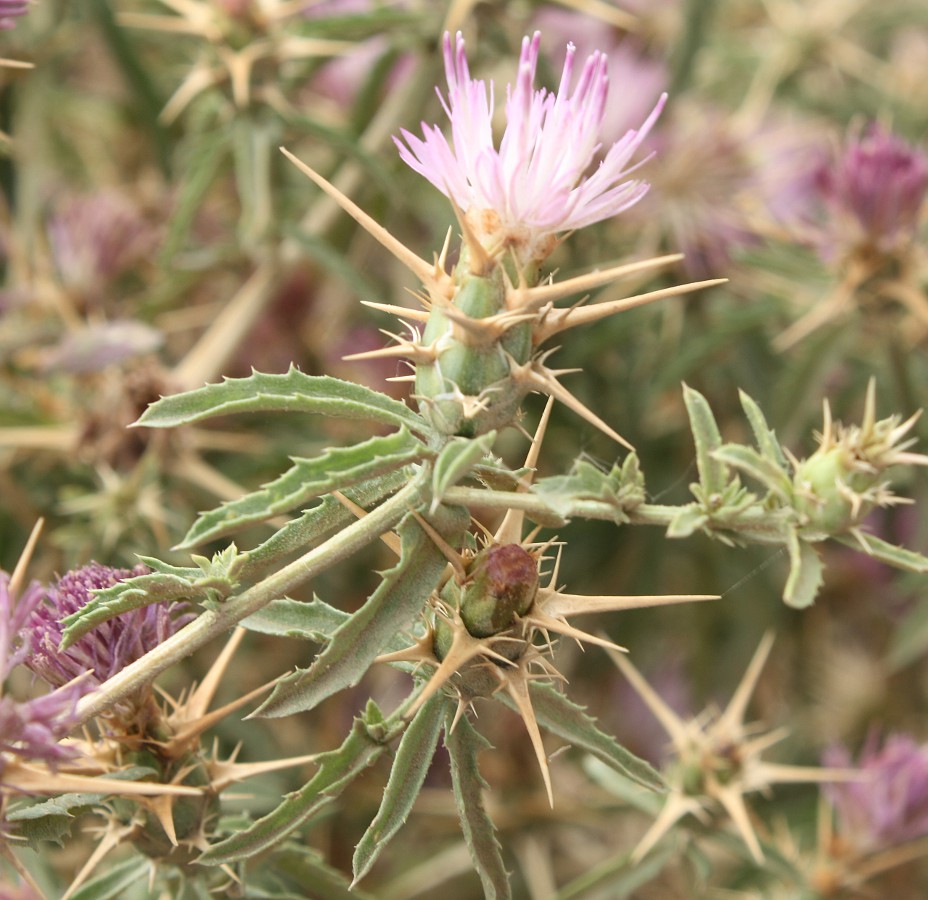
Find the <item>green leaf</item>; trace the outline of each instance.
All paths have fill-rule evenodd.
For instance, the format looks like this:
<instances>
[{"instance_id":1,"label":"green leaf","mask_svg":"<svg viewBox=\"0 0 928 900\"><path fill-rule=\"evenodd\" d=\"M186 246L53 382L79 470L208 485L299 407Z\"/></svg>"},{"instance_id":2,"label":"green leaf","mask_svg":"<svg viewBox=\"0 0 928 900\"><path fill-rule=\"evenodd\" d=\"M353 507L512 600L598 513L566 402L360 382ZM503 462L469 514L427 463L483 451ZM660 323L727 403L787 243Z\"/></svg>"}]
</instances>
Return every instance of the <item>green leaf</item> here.
<instances>
[{"instance_id":1,"label":"green leaf","mask_svg":"<svg viewBox=\"0 0 928 900\"><path fill-rule=\"evenodd\" d=\"M465 715L453 724L453 715L448 711L446 721L444 742L450 758L453 790L463 835L468 847L487 900L506 900L511 897L509 877L504 865L495 827L484 807L482 794L487 785L480 774L478 764L478 752L490 744L477 733Z\"/></svg>"},{"instance_id":2,"label":"green leaf","mask_svg":"<svg viewBox=\"0 0 928 900\"><path fill-rule=\"evenodd\" d=\"M286 374L264 374L255 372L250 376L242 378L226 378L223 382L161 399L151 405L135 424L143 427L168 428L200 421L216 416L247 412L288 412L311 413L376 422L396 426L405 425L418 434L429 435L429 429L424 420L403 403L377 391L329 376L309 376L292 366Z\"/></svg>"},{"instance_id":3,"label":"green leaf","mask_svg":"<svg viewBox=\"0 0 928 900\"><path fill-rule=\"evenodd\" d=\"M760 482L781 501L785 504L791 502L791 480L788 474L777 462L746 446L735 444L726 444L711 453L713 458L744 473Z\"/></svg>"},{"instance_id":4,"label":"green leaf","mask_svg":"<svg viewBox=\"0 0 928 900\"><path fill-rule=\"evenodd\" d=\"M789 467L788 462L774 431L770 428L760 407L745 391L739 391L739 396L745 413L753 432L757 446L763 456L777 463L784 471L788 471Z\"/></svg>"},{"instance_id":5,"label":"green leaf","mask_svg":"<svg viewBox=\"0 0 928 900\"><path fill-rule=\"evenodd\" d=\"M574 900L578 898L585 900L620 900L629 896L659 875L668 864L679 857L678 847L667 846L650 853L644 860L633 865L630 860L631 854L625 853L609 858L566 885L555 895L554 900Z\"/></svg>"},{"instance_id":6,"label":"green leaf","mask_svg":"<svg viewBox=\"0 0 928 900\"><path fill-rule=\"evenodd\" d=\"M151 860L140 855L134 855L128 859L108 869L101 875L87 882L71 895L72 900L118 900L126 895L132 889L138 885L147 883L150 872ZM148 896L156 897L159 895L149 893Z\"/></svg>"},{"instance_id":7,"label":"green leaf","mask_svg":"<svg viewBox=\"0 0 928 900\"><path fill-rule=\"evenodd\" d=\"M278 807L246 828L212 846L202 854L198 861L207 865L220 865L249 859L275 845L303 824L323 805L331 801L350 782L386 750L386 743L374 740L366 723L359 716L354 722L351 731L338 749L321 754L317 759L319 769L310 781L300 789L287 795Z\"/></svg>"},{"instance_id":8,"label":"green leaf","mask_svg":"<svg viewBox=\"0 0 928 900\"><path fill-rule=\"evenodd\" d=\"M284 513L323 494L342 489L385 474L420 459L428 452L426 447L403 426L395 433L385 436L377 436L349 448L333 448L312 459L294 458L292 467L278 478L255 491L201 515L175 549L186 549Z\"/></svg>"},{"instance_id":9,"label":"green leaf","mask_svg":"<svg viewBox=\"0 0 928 900\"><path fill-rule=\"evenodd\" d=\"M783 599L786 604L794 608L802 609L812 604L823 581L823 572L824 566L818 551L813 545L800 539L794 530L790 530L786 540L790 559L790 571L784 591Z\"/></svg>"},{"instance_id":10,"label":"green leaf","mask_svg":"<svg viewBox=\"0 0 928 900\"><path fill-rule=\"evenodd\" d=\"M281 880L285 879L292 883L296 889L291 896L296 900L303 900L307 897L308 885L312 886L312 900L375 900L372 895L350 887L347 879L342 872L328 865L320 854L312 848L303 846L287 846L275 852L272 862L273 874Z\"/></svg>"},{"instance_id":11,"label":"green leaf","mask_svg":"<svg viewBox=\"0 0 928 900\"><path fill-rule=\"evenodd\" d=\"M421 789L434 756L447 704L447 699L440 691L425 702L408 725L398 748L379 811L358 844L353 857L354 884L364 877L388 843L405 822Z\"/></svg>"},{"instance_id":12,"label":"green leaf","mask_svg":"<svg viewBox=\"0 0 928 900\"><path fill-rule=\"evenodd\" d=\"M5 812L5 820L10 823L15 823L15 827L8 830L17 837L25 839L34 850L40 851L42 842L61 843L61 839L69 833L75 818L99 804L101 799L99 794L81 793L67 793L41 802L15 807Z\"/></svg>"},{"instance_id":13,"label":"green leaf","mask_svg":"<svg viewBox=\"0 0 928 900\"><path fill-rule=\"evenodd\" d=\"M401 539L401 559L394 568L385 573L380 584L361 609L333 634L329 644L309 669L300 670L279 682L271 695L253 715L282 716L310 709L334 693L356 684L395 635L410 628L426 603L447 563L444 556L410 514L397 529ZM457 544L470 518L464 509L441 507L432 524L450 543Z\"/></svg>"},{"instance_id":14,"label":"green leaf","mask_svg":"<svg viewBox=\"0 0 928 900\"><path fill-rule=\"evenodd\" d=\"M669 524L666 533L668 538L687 538L705 526L710 520L701 503L693 503L681 507Z\"/></svg>"},{"instance_id":15,"label":"green leaf","mask_svg":"<svg viewBox=\"0 0 928 900\"><path fill-rule=\"evenodd\" d=\"M834 538L852 549L864 552L876 559L893 567L916 573L928 573L928 557L920 553L891 544L873 535L857 529L851 534L839 535Z\"/></svg>"},{"instance_id":16,"label":"green leaf","mask_svg":"<svg viewBox=\"0 0 928 900\"><path fill-rule=\"evenodd\" d=\"M552 476L540 479L532 488L532 492L543 498L559 514L566 517L578 501L596 501L605 503L616 509L614 520L619 525L629 521L627 513L641 505L646 499L644 481L637 456L633 453L627 456L621 467L614 465L607 471L585 460L577 460L573 465L569 474L565 476Z\"/></svg>"},{"instance_id":17,"label":"green leaf","mask_svg":"<svg viewBox=\"0 0 928 900\"><path fill-rule=\"evenodd\" d=\"M349 613L339 610L314 597L311 602L303 602L285 598L272 601L260 611L244 619L240 624L247 629L264 634L286 637L293 637L320 643L329 640L335 632L351 618Z\"/></svg>"},{"instance_id":18,"label":"green leaf","mask_svg":"<svg viewBox=\"0 0 928 900\"><path fill-rule=\"evenodd\" d=\"M266 541L243 555L242 577L255 578L268 570L278 568L282 560L292 555L314 541L355 521L356 516L334 497L327 496L316 506L305 511L300 518L292 520ZM409 482L409 473L401 469L348 489L343 492L348 499L364 508L369 508Z\"/></svg>"},{"instance_id":19,"label":"green leaf","mask_svg":"<svg viewBox=\"0 0 928 900\"><path fill-rule=\"evenodd\" d=\"M451 438L441 450L433 466L431 512L435 511L440 503L446 490L456 484L471 472L475 466L489 455L496 436L496 431L491 431L475 439L459 438Z\"/></svg>"},{"instance_id":20,"label":"green leaf","mask_svg":"<svg viewBox=\"0 0 928 900\"><path fill-rule=\"evenodd\" d=\"M97 591L85 606L65 618L61 649L66 649L82 636L100 624L126 612L156 603L169 603L181 601L197 601L206 605L215 605L225 598L238 586L237 575L242 559L233 545L209 559L194 557L201 562L197 568L174 567L153 558L141 557L142 561L157 571L121 581L112 587Z\"/></svg>"},{"instance_id":21,"label":"green leaf","mask_svg":"<svg viewBox=\"0 0 928 900\"><path fill-rule=\"evenodd\" d=\"M580 749L586 751L602 761L624 776L652 790L665 791L664 781L651 765L624 748L613 738L599 729L594 719L585 713L584 708L572 702L560 691L548 684L534 681L528 687L538 725ZM516 711L515 703L506 695L501 693L496 697Z\"/></svg>"},{"instance_id":22,"label":"green leaf","mask_svg":"<svg viewBox=\"0 0 928 900\"><path fill-rule=\"evenodd\" d=\"M684 398L695 443L700 482L707 496L723 493L728 481L728 473L724 464L714 458L713 452L722 446L722 440L716 421L707 401L701 394L684 384Z\"/></svg>"}]
</instances>

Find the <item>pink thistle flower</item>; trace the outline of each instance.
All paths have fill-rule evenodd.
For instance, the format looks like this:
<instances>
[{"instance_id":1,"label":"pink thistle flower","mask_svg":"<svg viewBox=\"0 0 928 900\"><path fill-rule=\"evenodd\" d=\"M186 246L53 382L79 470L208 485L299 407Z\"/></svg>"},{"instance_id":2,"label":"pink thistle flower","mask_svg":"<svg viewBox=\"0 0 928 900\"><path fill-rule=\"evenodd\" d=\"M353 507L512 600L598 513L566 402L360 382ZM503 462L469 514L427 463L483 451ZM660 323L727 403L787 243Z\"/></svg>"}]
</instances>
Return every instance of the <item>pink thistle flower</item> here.
<instances>
[{"instance_id":1,"label":"pink thistle flower","mask_svg":"<svg viewBox=\"0 0 928 900\"><path fill-rule=\"evenodd\" d=\"M9 30L15 27L16 22L16 18L25 15L28 11L30 0L0 0L0 30Z\"/></svg>"},{"instance_id":2,"label":"pink thistle flower","mask_svg":"<svg viewBox=\"0 0 928 900\"><path fill-rule=\"evenodd\" d=\"M402 140L394 138L402 159L458 205L485 244L521 245L523 261L542 259L551 251L555 234L579 228L614 216L640 201L649 185L627 177L636 167L628 164L658 117L667 98L663 95L639 130L630 130L604 153L598 166L590 172L590 167L602 148L601 135L609 86L607 57L596 51L587 60L572 90L575 48L569 43L558 92L533 89L540 48L540 32L531 37L523 40L516 85L507 87L506 127L498 148L493 144L492 123L494 107L493 85L470 77L462 35L444 37L444 53L448 90L447 101L439 95L451 123L451 145L437 126L422 123L424 140L402 129Z\"/></svg>"},{"instance_id":3,"label":"pink thistle flower","mask_svg":"<svg viewBox=\"0 0 928 900\"><path fill-rule=\"evenodd\" d=\"M919 744L909 736L898 734L887 737L882 749L878 749L875 736L868 740L859 759L860 770L865 777L861 780L831 784L824 789L836 808L839 834L861 853L887 849L928 834L928 746ZM824 764L831 767L845 768L851 765L850 755L844 747L834 747L825 753Z\"/></svg>"}]
</instances>

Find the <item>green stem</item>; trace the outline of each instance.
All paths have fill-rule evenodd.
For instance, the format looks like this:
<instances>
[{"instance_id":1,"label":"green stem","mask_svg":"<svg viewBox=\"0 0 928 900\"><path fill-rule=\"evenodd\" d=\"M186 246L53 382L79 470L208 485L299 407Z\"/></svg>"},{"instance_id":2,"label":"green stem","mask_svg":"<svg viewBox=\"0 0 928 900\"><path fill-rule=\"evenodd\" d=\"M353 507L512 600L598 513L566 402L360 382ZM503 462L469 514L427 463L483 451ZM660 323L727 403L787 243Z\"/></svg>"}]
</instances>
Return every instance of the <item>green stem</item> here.
<instances>
[{"instance_id":1,"label":"green stem","mask_svg":"<svg viewBox=\"0 0 928 900\"><path fill-rule=\"evenodd\" d=\"M238 595L231 597L216 609L208 610L180 631L109 679L79 702L77 712L80 722L85 722L149 683L159 674L262 608L308 579L317 575L392 529L417 502L432 473L427 467L423 467L412 481L384 503L323 543Z\"/></svg>"}]
</instances>

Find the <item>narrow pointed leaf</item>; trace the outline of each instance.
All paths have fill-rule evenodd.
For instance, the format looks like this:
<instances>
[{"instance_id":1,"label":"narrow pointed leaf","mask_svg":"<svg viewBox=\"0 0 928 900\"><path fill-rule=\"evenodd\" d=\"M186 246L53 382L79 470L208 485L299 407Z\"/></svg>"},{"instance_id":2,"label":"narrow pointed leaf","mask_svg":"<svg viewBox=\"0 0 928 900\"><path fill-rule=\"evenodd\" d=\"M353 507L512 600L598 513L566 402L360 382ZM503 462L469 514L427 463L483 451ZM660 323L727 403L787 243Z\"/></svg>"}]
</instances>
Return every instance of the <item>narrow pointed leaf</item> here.
<instances>
[{"instance_id":1,"label":"narrow pointed leaf","mask_svg":"<svg viewBox=\"0 0 928 900\"><path fill-rule=\"evenodd\" d=\"M795 531L790 531L787 541L790 559L790 570L783 596L784 603L795 608L805 608L812 604L823 581L823 572L824 566L817 550L812 544L799 538Z\"/></svg>"},{"instance_id":2,"label":"narrow pointed leaf","mask_svg":"<svg viewBox=\"0 0 928 900\"><path fill-rule=\"evenodd\" d=\"M716 421L707 401L701 394L684 384L684 399L690 421L696 449L697 463L701 484L708 495L722 493L728 481L728 475L725 465L713 457L713 452L722 446L722 440Z\"/></svg>"},{"instance_id":3,"label":"narrow pointed leaf","mask_svg":"<svg viewBox=\"0 0 928 900\"><path fill-rule=\"evenodd\" d=\"M355 884L367 873L390 840L405 822L421 789L434 756L448 700L439 692L425 702L408 725L398 748L378 812L358 844L353 857L353 870Z\"/></svg>"},{"instance_id":4,"label":"narrow pointed leaf","mask_svg":"<svg viewBox=\"0 0 928 900\"><path fill-rule=\"evenodd\" d=\"M318 756L319 769L309 782L300 789L285 796L284 800L274 810L255 822L251 826L212 846L199 858L198 862L209 865L219 865L251 858L278 843L307 821L320 807L338 795L342 789L386 750L386 743L373 738L368 727L361 718L357 718L344 742L338 749Z\"/></svg>"},{"instance_id":5,"label":"narrow pointed leaf","mask_svg":"<svg viewBox=\"0 0 928 900\"><path fill-rule=\"evenodd\" d=\"M540 726L580 749L587 751L626 777L652 790L661 791L666 788L663 780L650 764L631 753L598 727L594 719L586 713L584 709L570 700L560 691L549 684L536 681L530 684L530 694L537 721ZM513 702L505 695L501 693L496 697L515 710Z\"/></svg>"},{"instance_id":6,"label":"narrow pointed leaf","mask_svg":"<svg viewBox=\"0 0 928 900\"><path fill-rule=\"evenodd\" d=\"M760 407L749 395L741 390L739 396L745 413L753 432L757 446L762 456L778 464L784 471L788 470L788 462L774 431L770 428Z\"/></svg>"},{"instance_id":7,"label":"narrow pointed leaf","mask_svg":"<svg viewBox=\"0 0 928 900\"><path fill-rule=\"evenodd\" d=\"M746 446L735 444L726 444L711 453L714 459L734 468L757 480L782 501L787 504L790 498L791 480L787 472L775 461Z\"/></svg>"},{"instance_id":8,"label":"narrow pointed leaf","mask_svg":"<svg viewBox=\"0 0 928 900\"><path fill-rule=\"evenodd\" d=\"M351 447L329 449L313 459L294 458L292 467L282 475L258 490L236 499L200 516L176 549L187 549L287 512L312 499L335 490L340 490L385 474L422 458L428 449L403 426L393 434L375 437Z\"/></svg>"},{"instance_id":9,"label":"narrow pointed leaf","mask_svg":"<svg viewBox=\"0 0 928 900\"><path fill-rule=\"evenodd\" d=\"M923 573L928 572L928 557L920 553L891 544L871 534L859 531L855 535L839 535L834 538L852 549L864 552L876 559L893 567L917 573Z\"/></svg>"},{"instance_id":10,"label":"narrow pointed leaf","mask_svg":"<svg viewBox=\"0 0 928 900\"><path fill-rule=\"evenodd\" d=\"M399 527L402 555L398 564L384 574L382 582L360 610L333 634L329 644L309 669L300 670L279 682L272 694L254 715L262 716L283 716L310 709L331 695L357 683L377 656L387 647L396 634L411 629L446 565L446 559L411 515ZM432 525L453 544L457 544L469 518L463 509L441 507Z\"/></svg>"},{"instance_id":11,"label":"narrow pointed leaf","mask_svg":"<svg viewBox=\"0 0 928 900\"><path fill-rule=\"evenodd\" d=\"M256 578L266 571L279 566L281 562L314 541L348 525L356 519L356 515L332 496L326 496L319 504L303 512L301 516L282 527L277 533L257 547L243 555L242 577ZM407 470L394 471L343 491L347 498L366 509L378 503L388 495L409 483L410 476Z\"/></svg>"},{"instance_id":12,"label":"narrow pointed leaf","mask_svg":"<svg viewBox=\"0 0 928 900\"><path fill-rule=\"evenodd\" d=\"M487 786L478 769L478 751L489 746L487 741L475 730L466 716L462 716L451 730L453 716L449 714L446 718L444 742L450 757L453 790L463 835L483 887L486 900L508 900L511 896L509 876L504 865L495 827L484 806L482 793Z\"/></svg>"},{"instance_id":13,"label":"narrow pointed leaf","mask_svg":"<svg viewBox=\"0 0 928 900\"><path fill-rule=\"evenodd\" d=\"M350 614L332 607L318 598L314 598L311 602L304 602L286 598L281 598L270 603L258 612L244 619L240 624L251 631L277 636L298 638L319 643L329 640L336 631L350 619Z\"/></svg>"},{"instance_id":14,"label":"narrow pointed leaf","mask_svg":"<svg viewBox=\"0 0 928 900\"><path fill-rule=\"evenodd\" d=\"M496 432L492 431L475 439L453 438L443 447L434 463L432 483L433 510L443 497L446 490L456 484L473 470L474 466L483 461L489 454L496 437Z\"/></svg>"},{"instance_id":15,"label":"narrow pointed leaf","mask_svg":"<svg viewBox=\"0 0 928 900\"><path fill-rule=\"evenodd\" d=\"M116 900L125 896L136 885L146 882L150 871L150 860L138 854L109 868L101 875L84 884L71 896L72 900Z\"/></svg>"},{"instance_id":16,"label":"narrow pointed leaf","mask_svg":"<svg viewBox=\"0 0 928 900\"><path fill-rule=\"evenodd\" d=\"M401 402L374 390L329 376L309 376L293 367L285 374L265 374L256 372L245 378L227 378L222 382L180 394L161 398L150 406L135 424L146 427L167 428L204 420L215 416L249 412L287 412L310 413L370 421L397 426L405 425L416 433L428 434L428 427L422 418Z\"/></svg>"}]
</instances>

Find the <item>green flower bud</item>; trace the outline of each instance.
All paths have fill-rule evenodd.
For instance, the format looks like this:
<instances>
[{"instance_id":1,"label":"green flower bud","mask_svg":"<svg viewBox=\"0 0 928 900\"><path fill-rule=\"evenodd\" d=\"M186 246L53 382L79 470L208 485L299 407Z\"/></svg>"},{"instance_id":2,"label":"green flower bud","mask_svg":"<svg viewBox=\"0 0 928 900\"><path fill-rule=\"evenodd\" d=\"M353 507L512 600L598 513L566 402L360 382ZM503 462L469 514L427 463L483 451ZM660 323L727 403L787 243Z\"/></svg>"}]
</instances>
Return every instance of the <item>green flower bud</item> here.
<instances>
[{"instance_id":1,"label":"green flower bud","mask_svg":"<svg viewBox=\"0 0 928 900\"><path fill-rule=\"evenodd\" d=\"M488 637L503 632L514 624L516 617L526 615L534 602L539 580L536 560L521 545L515 544L492 545L477 555L468 569L469 581L464 585L460 606L460 615L469 633L478 638Z\"/></svg>"},{"instance_id":2,"label":"green flower bud","mask_svg":"<svg viewBox=\"0 0 928 900\"><path fill-rule=\"evenodd\" d=\"M873 507L872 502L867 502L868 492L877 485L877 475L854 467L855 459L845 446L838 444L819 451L800 463L795 473L795 484L797 488L796 509L807 517L807 527L825 534L839 534L858 523Z\"/></svg>"}]
</instances>

